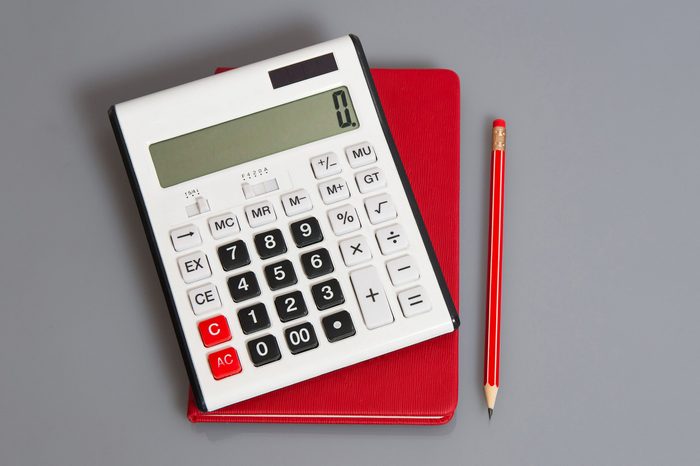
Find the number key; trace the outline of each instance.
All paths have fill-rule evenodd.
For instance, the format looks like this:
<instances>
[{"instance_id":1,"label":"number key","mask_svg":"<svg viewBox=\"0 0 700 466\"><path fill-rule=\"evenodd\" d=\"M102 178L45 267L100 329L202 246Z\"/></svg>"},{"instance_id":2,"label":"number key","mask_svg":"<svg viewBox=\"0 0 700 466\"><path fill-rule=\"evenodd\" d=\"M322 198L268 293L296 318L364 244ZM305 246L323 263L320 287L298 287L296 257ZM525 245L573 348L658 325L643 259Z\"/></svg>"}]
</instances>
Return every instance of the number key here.
<instances>
[{"instance_id":1,"label":"number key","mask_svg":"<svg viewBox=\"0 0 700 466\"><path fill-rule=\"evenodd\" d=\"M275 306L279 317L282 322L287 322L306 315L308 314L307 306L300 291L295 291L290 293L278 296L274 300Z\"/></svg>"},{"instance_id":2,"label":"number key","mask_svg":"<svg viewBox=\"0 0 700 466\"><path fill-rule=\"evenodd\" d=\"M318 342L312 323L306 322L297 326L289 328L285 331L285 337L288 346L292 354L298 354L315 348L318 346Z\"/></svg>"},{"instance_id":3,"label":"number key","mask_svg":"<svg viewBox=\"0 0 700 466\"><path fill-rule=\"evenodd\" d=\"M259 303L240 309L237 314L241 328L244 334L250 334L269 327L270 325L270 320L264 304L262 303Z\"/></svg>"},{"instance_id":4,"label":"number key","mask_svg":"<svg viewBox=\"0 0 700 466\"><path fill-rule=\"evenodd\" d=\"M345 302L344 297L339 282L335 278L315 285L311 288L314 301L319 310L324 310L343 303Z\"/></svg>"},{"instance_id":5,"label":"number key","mask_svg":"<svg viewBox=\"0 0 700 466\"><path fill-rule=\"evenodd\" d=\"M255 275L252 271L250 271L230 277L227 282L232 298L235 302L240 302L260 295L260 288Z\"/></svg>"},{"instance_id":6,"label":"number key","mask_svg":"<svg viewBox=\"0 0 700 466\"><path fill-rule=\"evenodd\" d=\"M266 259L272 257L285 253L287 249L282 233L279 229L275 229L256 235L254 241L258 253L262 259Z\"/></svg>"},{"instance_id":7,"label":"number key","mask_svg":"<svg viewBox=\"0 0 700 466\"><path fill-rule=\"evenodd\" d=\"M279 360L281 356L280 350L274 335L267 335L257 339L247 342L248 351L253 365L257 367Z\"/></svg>"},{"instance_id":8,"label":"number key","mask_svg":"<svg viewBox=\"0 0 700 466\"><path fill-rule=\"evenodd\" d=\"M323 235L319 224L316 218L311 217L292 223L290 229L295 243L298 248L302 248L309 245L317 243L323 240Z\"/></svg>"},{"instance_id":9,"label":"number key","mask_svg":"<svg viewBox=\"0 0 700 466\"><path fill-rule=\"evenodd\" d=\"M238 240L219 247L217 250L220 261L224 271L228 271L250 264L250 257L245 243L241 240Z\"/></svg>"},{"instance_id":10,"label":"number key","mask_svg":"<svg viewBox=\"0 0 700 466\"><path fill-rule=\"evenodd\" d=\"M334 269L330 256L327 250L323 248L301 255L301 261L305 274L311 279L327 274L333 271Z\"/></svg>"},{"instance_id":11,"label":"number key","mask_svg":"<svg viewBox=\"0 0 700 466\"><path fill-rule=\"evenodd\" d=\"M266 266L264 270L264 273L270 289L277 290L297 283L297 278L292 264L288 259L280 262Z\"/></svg>"}]
</instances>

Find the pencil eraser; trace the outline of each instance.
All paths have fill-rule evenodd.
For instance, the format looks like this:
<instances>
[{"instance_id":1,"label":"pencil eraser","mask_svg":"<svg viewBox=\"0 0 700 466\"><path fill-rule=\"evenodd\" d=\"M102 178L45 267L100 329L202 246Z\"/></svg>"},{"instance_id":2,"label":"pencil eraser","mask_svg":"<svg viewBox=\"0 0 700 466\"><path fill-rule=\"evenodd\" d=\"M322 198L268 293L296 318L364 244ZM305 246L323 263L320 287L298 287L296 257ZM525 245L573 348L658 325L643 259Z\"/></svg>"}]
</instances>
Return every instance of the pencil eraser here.
<instances>
[{"instance_id":1,"label":"pencil eraser","mask_svg":"<svg viewBox=\"0 0 700 466\"><path fill-rule=\"evenodd\" d=\"M501 119L497 119L493 121L493 127L506 127L506 123L505 120Z\"/></svg>"}]
</instances>

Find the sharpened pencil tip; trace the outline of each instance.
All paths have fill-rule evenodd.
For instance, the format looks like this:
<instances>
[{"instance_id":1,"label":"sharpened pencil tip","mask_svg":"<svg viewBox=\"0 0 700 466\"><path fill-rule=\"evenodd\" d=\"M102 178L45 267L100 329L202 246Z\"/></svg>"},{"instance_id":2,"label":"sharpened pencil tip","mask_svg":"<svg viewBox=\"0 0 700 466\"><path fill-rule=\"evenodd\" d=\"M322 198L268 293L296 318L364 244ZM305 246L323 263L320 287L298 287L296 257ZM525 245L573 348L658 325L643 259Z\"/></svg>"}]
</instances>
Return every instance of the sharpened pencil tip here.
<instances>
[{"instance_id":1,"label":"sharpened pencil tip","mask_svg":"<svg viewBox=\"0 0 700 466\"><path fill-rule=\"evenodd\" d=\"M494 410L490 408L488 408L489 421L492 417L493 413Z\"/></svg>"}]
</instances>

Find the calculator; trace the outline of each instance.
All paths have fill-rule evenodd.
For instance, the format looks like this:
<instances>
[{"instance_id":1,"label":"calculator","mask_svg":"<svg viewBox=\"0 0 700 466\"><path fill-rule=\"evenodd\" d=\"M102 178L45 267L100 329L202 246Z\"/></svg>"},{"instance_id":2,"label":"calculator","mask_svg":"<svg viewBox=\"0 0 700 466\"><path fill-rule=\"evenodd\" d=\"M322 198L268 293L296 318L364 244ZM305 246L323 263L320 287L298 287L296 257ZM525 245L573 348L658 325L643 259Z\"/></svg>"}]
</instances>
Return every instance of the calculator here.
<instances>
[{"instance_id":1,"label":"calculator","mask_svg":"<svg viewBox=\"0 0 700 466\"><path fill-rule=\"evenodd\" d=\"M387 124L359 38L350 35L111 106L109 114L150 245L197 405L203 411L210 411L454 331L460 323Z\"/></svg>"}]
</instances>

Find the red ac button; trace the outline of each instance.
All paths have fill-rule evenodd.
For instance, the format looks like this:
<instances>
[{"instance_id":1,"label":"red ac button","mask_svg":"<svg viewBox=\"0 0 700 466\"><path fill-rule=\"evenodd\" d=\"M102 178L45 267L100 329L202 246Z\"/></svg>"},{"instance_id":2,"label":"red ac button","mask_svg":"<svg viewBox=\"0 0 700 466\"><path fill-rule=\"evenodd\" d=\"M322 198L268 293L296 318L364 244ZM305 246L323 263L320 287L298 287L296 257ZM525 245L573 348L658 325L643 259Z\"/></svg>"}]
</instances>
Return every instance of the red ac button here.
<instances>
[{"instance_id":1,"label":"red ac button","mask_svg":"<svg viewBox=\"0 0 700 466\"><path fill-rule=\"evenodd\" d=\"M198 327L204 346L209 347L231 340L231 334L229 326L226 319L223 315L219 315L212 318L199 322Z\"/></svg>"},{"instance_id":2,"label":"red ac button","mask_svg":"<svg viewBox=\"0 0 700 466\"><path fill-rule=\"evenodd\" d=\"M241 372L241 366L235 349L231 348L227 348L213 353L208 356L209 364L214 378L218 380Z\"/></svg>"}]
</instances>

